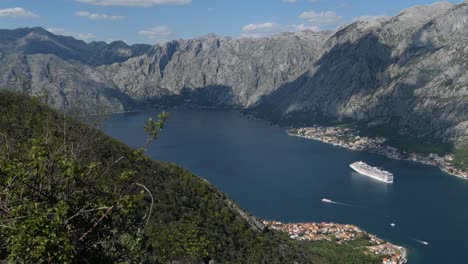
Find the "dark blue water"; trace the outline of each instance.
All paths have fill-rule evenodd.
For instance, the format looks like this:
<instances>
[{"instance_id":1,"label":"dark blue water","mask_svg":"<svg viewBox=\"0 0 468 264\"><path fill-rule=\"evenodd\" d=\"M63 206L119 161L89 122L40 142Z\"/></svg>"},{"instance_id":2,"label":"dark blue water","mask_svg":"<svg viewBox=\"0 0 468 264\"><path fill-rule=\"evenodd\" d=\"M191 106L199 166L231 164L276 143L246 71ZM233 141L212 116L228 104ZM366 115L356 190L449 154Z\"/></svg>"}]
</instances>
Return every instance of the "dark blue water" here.
<instances>
[{"instance_id":1,"label":"dark blue water","mask_svg":"<svg viewBox=\"0 0 468 264\"><path fill-rule=\"evenodd\" d=\"M172 110L167 126L160 139L149 149L149 155L156 159L178 163L200 176L207 179L229 195L245 209L259 217L289 222L316 221L329 221L354 224L385 239L408 248L410 263L468 263L468 182L441 172L437 168L411 162L390 159L379 155L348 150L306 139L288 136L284 129L273 127L262 121L245 119L238 112ZM109 134L135 147L143 146L145 139L143 125L149 116L157 116L156 112L121 114L112 116L104 130ZM395 174L395 182L389 186L353 172L347 165L358 160L362 160L374 166L381 166ZM323 204L321 198L328 198L348 205ZM417 240L429 241L428 246L421 245ZM390 227L392 220L397 224L394 228Z\"/></svg>"}]
</instances>

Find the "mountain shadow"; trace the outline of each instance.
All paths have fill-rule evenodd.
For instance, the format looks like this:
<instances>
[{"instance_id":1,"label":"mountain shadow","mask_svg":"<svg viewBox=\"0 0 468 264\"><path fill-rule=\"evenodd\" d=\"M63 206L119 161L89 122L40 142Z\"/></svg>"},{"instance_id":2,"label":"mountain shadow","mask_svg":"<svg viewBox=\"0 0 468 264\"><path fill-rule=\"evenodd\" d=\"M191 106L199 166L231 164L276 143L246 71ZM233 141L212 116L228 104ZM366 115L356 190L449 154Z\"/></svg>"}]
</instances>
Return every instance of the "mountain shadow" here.
<instances>
[{"instance_id":1,"label":"mountain shadow","mask_svg":"<svg viewBox=\"0 0 468 264\"><path fill-rule=\"evenodd\" d=\"M273 93L262 98L253 110L257 110L267 115L271 114L277 118L283 120L285 124L312 123L335 120L358 119L367 118L366 109L353 109L349 111L349 104L356 98L362 98L373 95L386 80L386 68L394 62L391 56L391 48L383 43L373 34L367 34L354 43L347 42L342 44L338 44L323 55L315 64L313 69L293 81L282 86Z\"/></svg>"},{"instance_id":2,"label":"mountain shadow","mask_svg":"<svg viewBox=\"0 0 468 264\"><path fill-rule=\"evenodd\" d=\"M219 85L213 85L200 88L190 88L186 87L181 90L179 94L170 94L144 101L142 103L150 106L155 105L165 107L177 106L211 108L237 108L236 98L232 88L227 86Z\"/></svg>"}]
</instances>

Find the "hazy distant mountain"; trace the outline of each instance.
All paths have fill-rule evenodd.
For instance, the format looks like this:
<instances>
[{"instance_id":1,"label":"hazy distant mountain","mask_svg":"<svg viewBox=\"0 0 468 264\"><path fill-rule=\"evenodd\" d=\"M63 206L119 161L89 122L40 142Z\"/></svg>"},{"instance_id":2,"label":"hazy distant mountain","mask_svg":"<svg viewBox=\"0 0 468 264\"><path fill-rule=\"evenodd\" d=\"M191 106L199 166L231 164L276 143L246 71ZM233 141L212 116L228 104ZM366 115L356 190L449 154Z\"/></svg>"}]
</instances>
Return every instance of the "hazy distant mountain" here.
<instances>
[{"instance_id":1,"label":"hazy distant mountain","mask_svg":"<svg viewBox=\"0 0 468 264\"><path fill-rule=\"evenodd\" d=\"M129 46L121 41L117 41L107 44L104 42L92 42L88 44L85 42L71 37L55 35L40 27L34 28L22 28L11 30L0 30L0 52L10 54L53 54L65 60L79 62L90 65L95 66L110 64L117 62L122 62L132 57L139 56L148 51L152 46L141 44Z\"/></svg>"},{"instance_id":2,"label":"hazy distant mountain","mask_svg":"<svg viewBox=\"0 0 468 264\"><path fill-rule=\"evenodd\" d=\"M468 48L468 29L467 25L468 3L453 5L449 3L437 3L432 5L412 7L392 17L366 21L357 21L334 32L310 32L288 33L272 37L255 39L243 38L239 39L210 35L194 39L174 41L152 47L146 52L144 46L140 47L141 56L129 56L127 60L106 61L90 62L80 56L82 50L119 50L120 44L124 50L124 44L85 43L68 37L62 37L47 33L40 33L48 41L25 41L31 38L40 39L35 32L27 33L34 37L25 37L22 28L8 36L0 34L0 50L11 54L0 57L0 86L19 89L20 87L33 93L49 89L57 99L55 106L66 108L79 102L75 99L86 100L89 106L104 104L116 110L126 109L142 102L153 104L170 100L231 107L253 108L267 115L293 119L299 116L311 120L325 119L334 120L358 120L372 125L391 122L398 127L408 129L421 136L433 136L461 144L468 141ZM11 53L36 54L48 51L57 56L36 57L41 55L12 57ZM19 39L29 44L23 48L15 47ZM67 67L51 67L64 62ZM80 61L86 65L78 65L71 61Z\"/></svg>"},{"instance_id":3,"label":"hazy distant mountain","mask_svg":"<svg viewBox=\"0 0 468 264\"><path fill-rule=\"evenodd\" d=\"M133 100L126 95L115 89L106 86L96 77L95 70L89 66L68 62L54 55L37 54L33 55L11 54L0 54L0 87L5 87L8 89L22 91L27 94L39 96L47 96L49 103L54 107L60 109L80 109L92 112L93 110L112 111L121 111L133 107Z\"/></svg>"}]
</instances>

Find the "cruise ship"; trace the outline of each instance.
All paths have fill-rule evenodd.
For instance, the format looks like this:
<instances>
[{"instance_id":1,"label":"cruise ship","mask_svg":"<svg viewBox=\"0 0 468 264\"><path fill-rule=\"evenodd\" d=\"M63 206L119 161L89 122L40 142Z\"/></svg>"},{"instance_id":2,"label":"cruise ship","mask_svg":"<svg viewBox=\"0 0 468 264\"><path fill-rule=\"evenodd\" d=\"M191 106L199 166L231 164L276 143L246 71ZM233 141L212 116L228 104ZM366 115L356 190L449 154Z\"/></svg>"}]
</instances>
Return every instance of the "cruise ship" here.
<instances>
[{"instance_id":1,"label":"cruise ship","mask_svg":"<svg viewBox=\"0 0 468 264\"><path fill-rule=\"evenodd\" d=\"M376 167L373 167L361 161L360 161L350 164L350 167L357 172L364 175L383 182L388 183L393 183L393 174L387 171L380 169Z\"/></svg>"}]
</instances>

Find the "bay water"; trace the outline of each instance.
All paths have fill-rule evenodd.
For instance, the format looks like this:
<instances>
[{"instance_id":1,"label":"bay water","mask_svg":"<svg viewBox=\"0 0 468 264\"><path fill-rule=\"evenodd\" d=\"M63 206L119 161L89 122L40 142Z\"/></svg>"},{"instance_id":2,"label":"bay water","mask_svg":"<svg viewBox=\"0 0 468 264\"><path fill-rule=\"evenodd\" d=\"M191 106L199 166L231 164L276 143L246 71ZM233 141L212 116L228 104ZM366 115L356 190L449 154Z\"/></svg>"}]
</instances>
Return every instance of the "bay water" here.
<instances>
[{"instance_id":1,"label":"bay water","mask_svg":"<svg viewBox=\"0 0 468 264\"><path fill-rule=\"evenodd\" d=\"M331 222L353 224L384 239L407 248L409 255L409 263L468 263L468 181L441 172L438 168L408 161L395 160L384 156L360 151L354 151L299 137L288 136L284 128L272 126L265 121L246 119L238 111L190 110L169 110L170 118L160 138L149 148L148 155L155 159L176 163L188 169L197 175L208 180L236 201L241 207L259 218L289 222ZM158 110L112 115L106 122L103 130L110 135L134 147L142 147L146 139L143 127L148 117L157 117ZM385 184L354 172L348 165L359 160L385 169L395 174L393 184ZM336 204L322 203L322 198L332 199ZM395 228L389 225L395 221ZM427 246L420 241L427 241Z\"/></svg>"}]
</instances>

